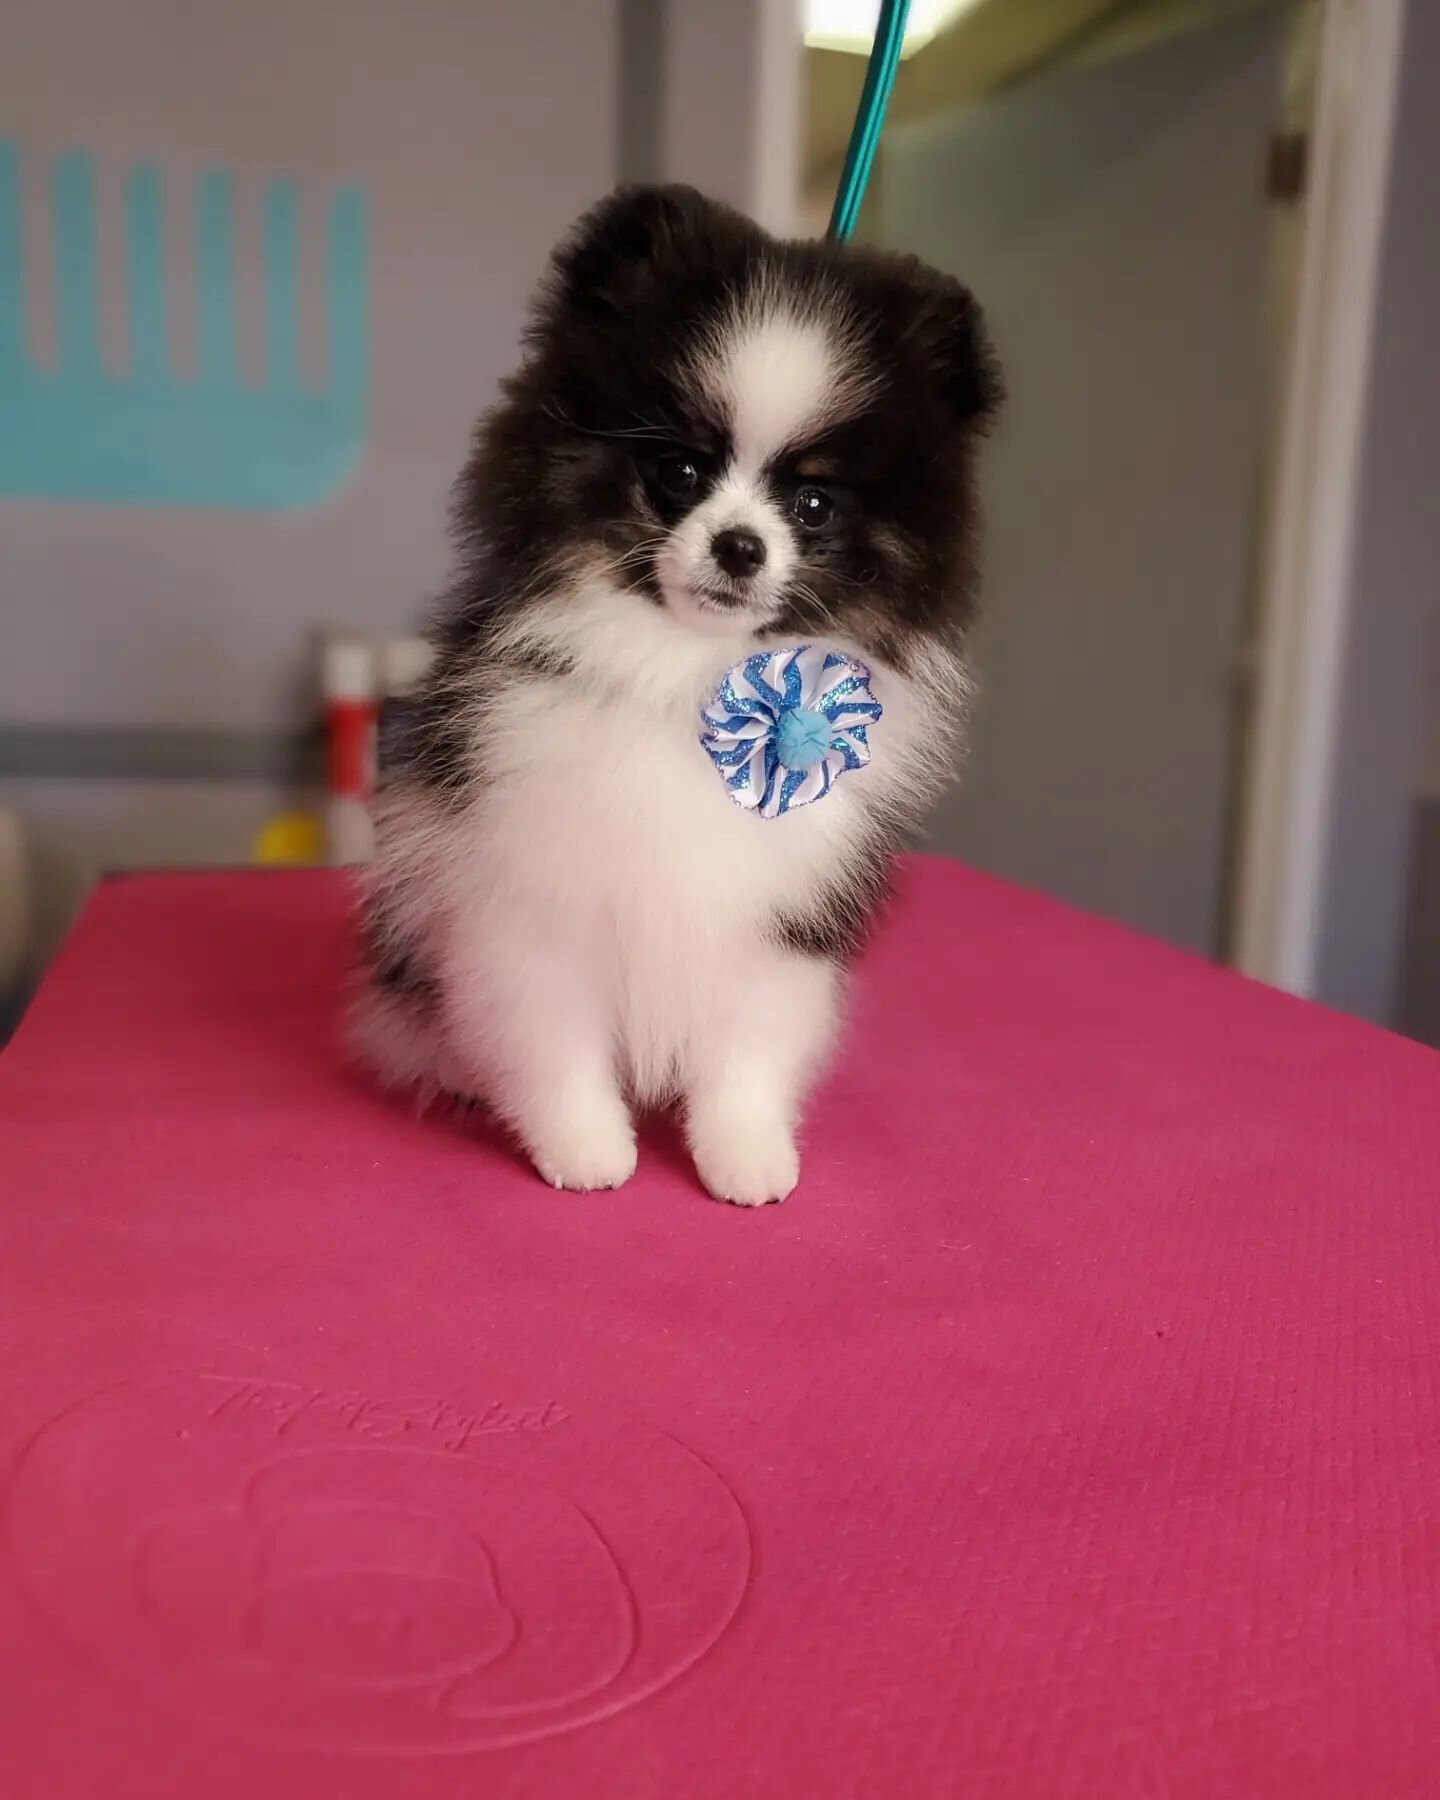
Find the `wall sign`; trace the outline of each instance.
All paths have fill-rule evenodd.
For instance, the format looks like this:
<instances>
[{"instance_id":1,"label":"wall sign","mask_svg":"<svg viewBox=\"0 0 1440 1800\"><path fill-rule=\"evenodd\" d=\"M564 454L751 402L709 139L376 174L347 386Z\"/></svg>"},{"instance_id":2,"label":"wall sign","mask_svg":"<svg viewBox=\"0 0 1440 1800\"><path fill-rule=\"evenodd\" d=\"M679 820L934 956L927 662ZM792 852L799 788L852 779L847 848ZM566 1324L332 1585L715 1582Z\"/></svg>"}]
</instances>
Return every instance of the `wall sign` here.
<instances>
[{"instance_id":1,"label":"wall sign","mask_svg":"<svg viewBox=\"0 0 1440 1800\"><path fill-rule=\"evenodd\" d=\"M358 465L369 427L371 345L367 197L357 185L335 189L324 206L324 372L303 372L300 349L302 212L296 181L276 178L263 192L258 271L237 266L233 173L210 169L195 184L190 219L196 354L193 372L176 367L168 280L176 249L166 241L164 175L153 163L130 168L123 189L122 267L115 274L125 300L127 360L113 368L102 359L99 327L102 279L95 160L86 152L57 156L49 173L55 355L52 367L37 363L27 333L27 272L19 145L0 138L0 497L154 506L279 510L311 506L341 489ZM237 345L237 296L254 288L260 292L264 323L264 369L256 376L241 369Z\"/></svg>"}]
</instances>

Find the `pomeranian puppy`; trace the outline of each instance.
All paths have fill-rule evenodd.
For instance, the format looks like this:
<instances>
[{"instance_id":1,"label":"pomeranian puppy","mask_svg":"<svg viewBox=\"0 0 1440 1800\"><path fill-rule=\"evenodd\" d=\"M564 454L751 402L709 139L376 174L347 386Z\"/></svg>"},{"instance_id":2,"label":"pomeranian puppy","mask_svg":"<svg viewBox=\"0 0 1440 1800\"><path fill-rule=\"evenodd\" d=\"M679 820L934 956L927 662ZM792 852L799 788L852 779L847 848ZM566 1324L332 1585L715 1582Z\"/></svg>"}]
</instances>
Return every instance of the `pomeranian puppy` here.
<instances>
[{"instance_id":1,"label":"pomeranian puppy","mask_svg":"<svg viewBox=\"0 0 1440 1800\"><path fill-rule=\"evenodd\" d=\"M715 1198L750 1207L783 1199L796 1186L798 1113L834 1041L845 967L886 892L889 863L954 770L966 683L963 641L973 605L974 451L1000 387L976 303L960 284L910 258L822 242L782 241L690 189L621 190L587 215L556 253L533 305L523 361L479 430L453 502L459 567L430 631L435 660L424 686L389 724L365 919L369 982L355 1021L361 1052L390 1083L485 1101L511 1128L546 1181L576 1191L618 1187L636 1168L635 1110L678 1103L698 1175Z\"/></svg>"}]
</instances>

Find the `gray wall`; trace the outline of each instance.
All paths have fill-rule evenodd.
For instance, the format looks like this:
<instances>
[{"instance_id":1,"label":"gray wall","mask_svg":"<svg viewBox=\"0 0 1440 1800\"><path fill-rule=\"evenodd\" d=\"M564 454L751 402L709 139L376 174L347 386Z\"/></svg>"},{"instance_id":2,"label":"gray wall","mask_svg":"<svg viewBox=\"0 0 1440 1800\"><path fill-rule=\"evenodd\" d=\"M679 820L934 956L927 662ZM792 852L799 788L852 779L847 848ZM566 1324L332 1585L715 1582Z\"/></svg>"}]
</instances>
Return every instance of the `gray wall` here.
<instances>
[{"instance_id":1,"label":"gray wall","mask_svg":"<svg viewBox=\"0 0 1440 1800\"><path fill-rule=\"evenodd\" d=\"M1440 785L1427 788L1416 800L1410 844L1410 865L1400 1001L1396 1022L1400 1029L1440 1050Z\"/></svg>"},{"instance_id":2,"label":"gray wall","mask_svg":"<svg viewBox=\"0 0 1440 1800\"><path fill-rule=\"evenodd\" d=\"M659 162L664 178L685 181L740 208L776 234L798 233L803 35L803 0L663 0L651 0L662 19L664 83L660 115Z\"/></svg>"},{"instance_id":3,"label":"gray wall","mask_svg":"<svg viewBox=\"0 0 1440 1800\"><path fill-rule=\"evenodd\" d=\"M1263 327L1270 224L1264 186L1265 146L1277 112L1286 15L1275 8L1098 61L1052 69L949 117L897 130L885 154L883 237L958 273L982 299L1006 370L1011 399L983 459L988 512L972 757L933 834L939 847L1200 950L1217 948L1225 882L1238 643L1247 590L1266 391Z\"/></svg>"}]
</instances>

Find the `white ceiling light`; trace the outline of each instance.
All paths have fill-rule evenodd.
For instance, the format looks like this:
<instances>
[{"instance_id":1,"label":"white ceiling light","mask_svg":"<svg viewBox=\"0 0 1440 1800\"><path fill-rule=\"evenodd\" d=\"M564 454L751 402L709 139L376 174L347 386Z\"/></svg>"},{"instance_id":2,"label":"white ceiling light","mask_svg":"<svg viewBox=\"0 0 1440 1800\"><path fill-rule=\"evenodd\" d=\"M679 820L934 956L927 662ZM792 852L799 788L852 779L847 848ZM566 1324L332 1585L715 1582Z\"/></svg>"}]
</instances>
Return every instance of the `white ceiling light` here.
<instances>
[{"instance_id":1,"label":"white ceiling light","mask_svg":"<svg viewBox=\"0 0 1440 1800\"><path fill-rule=\"evenodd\" d=\"M868 54L879 11L879 0L805 0L805 42L812 47ZM909 57L961 14L978 4L980 0L912 0L907 20L901 56Z\"/></svg>"}]
</instances>

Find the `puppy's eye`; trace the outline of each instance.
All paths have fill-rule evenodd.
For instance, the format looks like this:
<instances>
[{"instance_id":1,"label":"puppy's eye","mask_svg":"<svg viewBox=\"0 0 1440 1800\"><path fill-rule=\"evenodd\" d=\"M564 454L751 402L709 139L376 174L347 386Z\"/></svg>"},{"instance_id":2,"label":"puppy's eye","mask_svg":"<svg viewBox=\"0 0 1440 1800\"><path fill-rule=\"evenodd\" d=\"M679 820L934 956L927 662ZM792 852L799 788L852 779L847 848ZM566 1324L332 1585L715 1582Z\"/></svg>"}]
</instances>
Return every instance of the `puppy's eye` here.
<instances>
[{"instance_id":1,"label":"puppy's eye","mask_svg":"<svg viewBox=\"0 0 1440 1800\"><path fill-rule=\"evenodd\" d=\"M792 511L799 522L808 529L816 530L828 523L833 516L835 508L833 499L825 491L815 487L805 487L797 490L792 503Z\"/></svg>"},{"instance_id":2,"label":"puppy's eye","mask_svg":"<svg viewBox=\"0 0 1440 1800\"><path fill-rule=\"evenodd\" d=\"M700 482L700 472L694 457L686 452L676 452L663 455L657 460L655 467L656 481L663 492L675 498L683 498L694 492Z\"/></svg>"}]
</instances>

